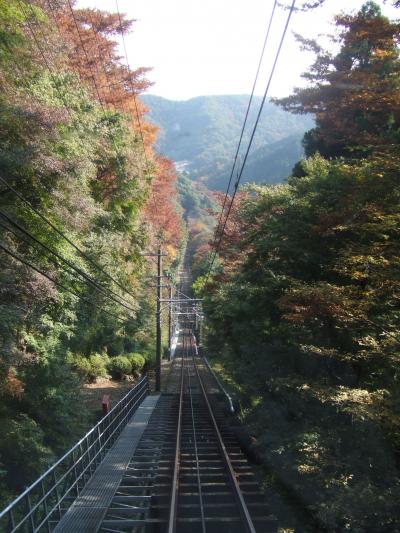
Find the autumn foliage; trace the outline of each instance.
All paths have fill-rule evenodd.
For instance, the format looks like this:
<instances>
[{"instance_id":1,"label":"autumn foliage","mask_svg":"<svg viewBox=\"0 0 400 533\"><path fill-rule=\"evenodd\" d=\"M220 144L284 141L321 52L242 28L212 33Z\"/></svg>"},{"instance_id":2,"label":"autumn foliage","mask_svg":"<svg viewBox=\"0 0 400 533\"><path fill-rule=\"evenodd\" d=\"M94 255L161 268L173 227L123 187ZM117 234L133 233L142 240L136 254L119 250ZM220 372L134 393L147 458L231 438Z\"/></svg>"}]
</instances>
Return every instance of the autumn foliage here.
<instances>
[{"instance_id":1,"label":"autumn foliage","mask_svg":"<svg viewBox=\"0 0 400 533\"><path fill-rule=\"evenodd\" d=\"M177 176L174 164L169 160L162 156L157 156L156 161L156 175L151 186L150 194L145 213L145 218L151 225L153 242L160 240L168 245L170 251L175 258L183 235L182 230L183 225L182 218L178 209L178 203L176 185Z\"/></svg>"},{"instance_id":2,"label":"autumn foliage","mask_svg":"<svg viewBox=\"0 0 400 533\"><path fill-rule=\"evenodd\" d=\"M399 88L400 64L398 56L398 47L400 43L400 24L381 15L379 7L373 2L366 3L357 15L339 14L334 21L339 30L337 40L340 44L340 52L334 55L320 47L315 41L310 41L299 37L300 44L305 48L316 53L317 57L309 72L302 76L311 84L307 89L297 89L293 95L277 101L286 109L296 113L313 113L316 118L316 128L307 134L305 138L306 155L311 155L317 151L326 156L362 156L372 152L390 153L399 142L400 112L400 92Z\"/></svg>"}]
</instances>

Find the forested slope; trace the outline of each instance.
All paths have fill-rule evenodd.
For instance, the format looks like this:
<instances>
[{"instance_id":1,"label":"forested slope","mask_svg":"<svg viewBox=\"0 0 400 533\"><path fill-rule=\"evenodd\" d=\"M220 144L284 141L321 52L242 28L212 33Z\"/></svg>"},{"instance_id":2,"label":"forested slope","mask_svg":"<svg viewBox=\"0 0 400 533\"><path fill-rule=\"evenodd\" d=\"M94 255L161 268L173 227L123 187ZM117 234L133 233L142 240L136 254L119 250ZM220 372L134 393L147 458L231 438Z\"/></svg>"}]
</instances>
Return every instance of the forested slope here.
<instances>
[{"instance_id":1,"label":"forested slope","mask_svg":"<svg viewBox=\"0 0 400 533\"><path fill-rule=\"evenodd\" d=\"M203 96L190 99L186 101L174 101L151 95L145 95L144 100L150 107L149 118L161 128L157 146L160 151L177 162L186 161L186 169L195 180L200 180L211 189L224 190L231 170L231 163L233 158L248 104L249 95ZM295 116L286 112L271 102L267 102L260 121L260 125L254 141L254 151L250 153L249 164L244 177L245 181L272 183L282 181L290 172L294 164L303 154L300 141L305 131L314 125L311 116ZM278 165L265 164L263 173L259 173L257 163L261 156L266 157L268 162L278 160L282 163ZM261 98L256 96L249 117L249 124L253 124ZM249 132L245 131L244 139L248 140ZM284 144L287 150L280 150Z\"/></svg>"},{"instance_id":2,"label":"forested slope","mask_svg":"<svg viewBox=\"0 0 400 533\"><path fill-rule=\"evenodd\" d=\"M242 412L266 465L266 480L276 479L316 522L318 531L400 532L399 496L400 408L399 381L400 303L399 249L400 237L400 97L399 24L384 18L376 4L368 1L356 15L341 15L336 18L338 53L332 54L315 43L302 41L318 55L307 76L310 85L278 103L296 113L315 113L317 126L304 137L307 159L300 163L286 185L254 186L241 191L231 213L212 276L197 279L196 288L204 297L207 316L206 341L215 366L234 389L242 405Z\"/></svg>"},{"instance_id":3,"label":"forested slope","mask_svg":"<svg viewBox=\"0 0 400 533\"><path fill-rule=\"evenodd\" d=\"M156 128L144 119L145 108L138 95L150 85L145 77L147 69L130 70L118 55L116 38L130 29L131 22L121 15L92 10L76 10L70 1L38 1L0 0L0 336L0 501L4 502L34 479L72 440L81 435L86 421L79 393L82 380L120 370L117 356L138 352L150 362L154 346L153 332L154 289L145 287L145 277L153 273L152 268L140 254L162 241L169 254L165 267L173 269L179 259L183 227L178 205L173 164L154 152ZM129 361L124 373L134 371Z\"/></svg>"}]
</instances>

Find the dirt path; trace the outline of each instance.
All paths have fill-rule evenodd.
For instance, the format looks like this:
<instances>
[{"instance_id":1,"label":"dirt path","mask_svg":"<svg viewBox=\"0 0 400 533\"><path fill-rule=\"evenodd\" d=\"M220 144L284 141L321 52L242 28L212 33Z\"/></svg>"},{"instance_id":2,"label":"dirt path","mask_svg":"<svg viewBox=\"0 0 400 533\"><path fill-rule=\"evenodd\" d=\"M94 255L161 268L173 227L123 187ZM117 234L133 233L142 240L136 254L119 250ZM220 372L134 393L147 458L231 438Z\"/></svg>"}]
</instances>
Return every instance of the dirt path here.
<instances>
[{"instance_id":1,"label":"dirt path","mask_svg":"<svg viewBox=\"0 0 400 533\"><path fill-rule=\"evenodd\" d=\"M111 405L111 409L135 384L135 382L107 380L101 383L85 384L82 391L83 399L84 404L96 418L101 417L102 413L102 399L105 394L110 395Z\"/></svg>"}]
</instances>

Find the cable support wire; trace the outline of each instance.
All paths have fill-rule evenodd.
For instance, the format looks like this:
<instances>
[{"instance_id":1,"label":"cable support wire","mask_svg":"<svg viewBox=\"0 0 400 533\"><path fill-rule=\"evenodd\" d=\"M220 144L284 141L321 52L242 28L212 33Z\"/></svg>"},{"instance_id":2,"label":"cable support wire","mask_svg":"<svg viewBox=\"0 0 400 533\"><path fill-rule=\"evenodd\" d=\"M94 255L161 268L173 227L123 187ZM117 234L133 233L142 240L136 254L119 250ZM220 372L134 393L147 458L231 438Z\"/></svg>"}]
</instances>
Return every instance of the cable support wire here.
<instances>
[{"instance_id":1,"label":"cable support wire","mask_svg":"<svg viewBox=\"0 0 400 533\"><path fill-rule=\"evenodd\" d=\"M98 38L99 33L95 29L92 14L90 10L88 10L91 27L96 42L99 58L106 81L107 81L107 85L102 86L99 88L104 88L109 90L113 87L127 83L127 79L122 79L112 83L109 83L108 74L104 64L101 58L101 50ZM130 80L133 99L134 99L135 110L139 128L144 157L146 162L146 167L145 171L149 171L149 162L145 148L143 132L137 105L134 89L132 84L132 80ZM128 70L129 75L131 72L126 49L123 29L121 16L117 4L118 16L125 54ZM130 114L129 110L125 107L125 103L123 99L119 99L125 115L129 116ZM132 118L133 131L135 129L135 125L133 117ZM108 54L110 62L112 57ZM114 109L116 109L115 104L113 104Z\"/></svg>"},{"instance_id":2,"label":"cable support wire","mask_svg":"<svg viewBox=\"0 0 400 533\"><path fill-rule=\"evenodd\" d=\"M60 230L46 217L38 210L22 195L13 187L0 175L0 181L12 192L40 218L48 225L61 237L73 247L76 251L99 271L121 288L125 293L129 294L136 299L137 297L108 273L84 252L68 237Z\"/></svg>"},{"instance_id":3,"label":"cable support wire","mask_svg":"<svg viewBox=\"0 0 400 533\"><path fill-rule=\"evenodd\" d=\"M95 76L93 69L91 65L90 59L83 41L82 35L70 0L67 0L68 5L70 10L82 49L91 72L91 75L97 96L99 102L103 112L105 113L106 109L102 101L96 81ZM120 159L121 155L115 142L115 140L112 136L112 141L117 157L117 163L121 174L123 174L123 170Z\"/></svg>"},{"instance_id":4,"label":"cable support wire","mask_svg":"<svg viewBox=\"0 0 400 533\"><path fill-rule=\"evenodd\" d=\"M43 215L38 210L34 208L30 202L19 193L0 176L0 179L8 189L14 193L22 201L59 235L67 241L72 246L88 261L98 270L122 289L126 293L136 298L134 294L121 284L94 261L60 230ZM47 59L43 49L41 46L35 31L27 15L23 3L19 0L20 7L26 17L29 30L41 57L52 79L55 88L71 120L75 120L65 99L64 96L60 91L51 65ZM104 291L107 291L117 296L117 298L122 298L110 289L102 287L94 280L88 276L74 265L58 255L59 259L67 263L70 267L81 275L106 296L126 308L134 312L135 310L126 305L120 301L113 298ZM68 1L84 53L89 65L90 61L83 43L78 24L74 15L70 1ZM100 105L103 111L105 111L96 82L94 75L92 75L93 80ZM23 229L19 228L20 230L25 232L30 238L35 238ZM33 15L35 15L31 4L28 4ZM48 249L49 252L57 255L54 250ZM36 240L37 243L44 246L40 241ZM117 158L119 166L120 164L119 158ZM58 27L57 19L55 19ZM51 281L56 282L52 278ZM46 275L40 271L41 274ZM33 265L27 265L33 267Z\"/></svg>"},{"instance_id":5,"label":"cable support wire","mask_svg":"<svg viewBox=\"0 0 400 533\"><path fill-rule=\"evenodd\" d=\"M109 89L116 85L124 83L124 80L112 83L109 83L107 71L101 58L101 51L97 36L98 36L98 32L94 28L93 20L90 9L88 11L91 24L91 28L94 35L97 47L99 59L106 79L108 84L104 85L97 86L98 92L102 89ZM62 36L62 32L56 15L52 6L50 0L47 0L47 5L54 21L57 27L59 35ZM123 112L127 115L129 115L128 111L125 108L123 101L121 101ZM117 110L115 104L111 104L116 112ZM104 104L107 105L106 99L104 99ZM95 80L94 76L91 77Z\"/></svg>"},{"instance_id":6,"label":"cable support wire","mask_svg":"<svg viewBox=\"0 0 400 533\"><path fill-rule=\"evenodd\" d=\"M262 49L251 93L247 107L244 120L242 127L238 144L234 158L226 191L217 226L215 230L214 240L211 248L215 247L221 225L226 203L228 198L229 192L240 150L252 102L259 75L263 60L271 28L276 8L278 2L275 0L273 6L269 19L268 26Z\"/></svg>"},{"instance_id":7,"label":"cable support wire","mask_svg":"<svg viewBox=\"0 0 400 533\"><path fill-rule=\"evenodd\" d=\"M36 237L8 215L0 209L0 216L4 218L10 224L15 227L21 232L30 238L34 242L53 255L63 263L65 264L76 273L80 275L86 283L88 283L105 296L116 303L129 310L135 312L136 310L130 306L128 301L124 300L116 293L110 289L101 285L75 264L64 257ZM112 296L113 294L116 298Z\"/></svg>"},{"instance_id":8,"label":"cable support wire","mask_svg":"<svg viewBox=\"0 0 400 533\"><path fill-rule=\"evenodd\" d=\"M16 260L32 269L43 276L56 285L78 298L89 303L93 306L99 309L105 313L122 322L126 322L126 319L107 310L103 307L98 305L91 299L82 295L68 287L51 276L30 262L24 259L20 256L10 250L0 242L0 249L12 257Z\"/></svg>"},{"instance_id":9,"label":"cable support wire","mask_svg":"<svg viewBox=\"0 0 400 533\"><path fill-rule=\"evenodd\" d=\"M30 33L31 33L37 49L38 49L39 53L42 58L45 65L48 70L56 91L66 110L71 120L71 121L75 120L68 105L56 82L52 68L43 51L42 47L41 47L36 34L30 21L27 13L25 9L25 4L20 0L18 0L19 5L24 16L26 20ZM29 4L30 9L33 16L35 15L34 11L31 4ZM28 82L26 87L29 87ZM19 72L21 72L19 68L18 65Z\"/></svg>"},{"instance_id":10,"label":"cable support wire","mask_svg":"<svg viewBox=\"0 0 400 533\"><path fill-rule=\"evenodd\" d=\"M286 21L275 57L267 84L259 109L256 119L244 157L237 179L225 219L224 223L220 232L219 238L214 250L209 268L206 276L205 283L207 283L210 275L217 255L221 245L225 229L233 204L238 188L247 160L254 138L260 118L272 80L287 31L292 14L293 13L296 0L293 0Z\"/></svg>"},{"instance_id":11,"label":"cable support wire","mask_svg":"<svg viewBox=\"0 0 400 533\"><path fill-rule=\"evenodd\" d=\"M146 165L145 172L149 171L150 164L146 152L143 131L137 104L135 92L131 78L129 78L135 108L135 112L138 124L142 147ZM85 55L88 65L90 65L90 60L84 44L81 32L72 6L70 0L67 0L70 11L78 34L82 49ZM128 57L123 28L122 19L119 9L118 0L116 0L116 4L125 57L128 74L130 74L131 70ZM89 15L92 31L94 35L101 65L106 79L108 83L108 75L103 62L100 58L100 48L98 38L98 34L94 27L92 15L90 13ZM92 68L90 66L93 81L100 104L104 112L103 104L100 97L99 91ZM121 100L123 111L128 117L130 113L126 108L123 100ZM114 141L114 147L118 156L117 161L121 171L121 167L118 150ZM154 194L152 190L152 199L154 205L155 203ZM126 80L122 80L117 83L126 83ZM133 129L135 129L135 125L132 118ZM51 11L55 17L51 6L49 5ZM112 85L109 85L104 88L110 88ZM58 23L57 26L59 28Z\"/></svg>"},{"instance_id":12,"label":"cable support wire","mask_svg":"<svg viewBox=\"0 0 400 533\"><path fill-rule=\"evenodd\" d=\"M87 64L90 69L91 75L97 96L103 112L105 112L105 108L101 99L100 93L96 83L96 79L94 73L87 51L83 42L82 36L80 31L78 22L77 20L70 0L67 0L68 6L71 13L78 36L80 43L86 59L87 60Z\"/></svg>"}]
</instances>

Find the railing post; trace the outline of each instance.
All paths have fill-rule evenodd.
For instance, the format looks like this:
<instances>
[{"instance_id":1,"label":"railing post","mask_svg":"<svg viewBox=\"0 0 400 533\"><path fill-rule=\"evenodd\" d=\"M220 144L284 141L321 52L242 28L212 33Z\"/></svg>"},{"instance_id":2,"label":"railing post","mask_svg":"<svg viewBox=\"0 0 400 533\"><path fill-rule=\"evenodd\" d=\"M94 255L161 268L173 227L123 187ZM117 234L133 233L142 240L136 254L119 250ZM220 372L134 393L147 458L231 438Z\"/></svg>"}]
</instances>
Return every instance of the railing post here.
<instances>
[{"instance_id":1,"label":"railing post","mask_svg":"<svg viewBox=\"0 0 400 533\"><path fill-rule=\"evenodd\" d=\"M98 463L99 465L102 461L102 454L101 437L101 433L100 426L98 426L97 429L97 433L98 451L97 455L98 459Z\"/></svg>"},{"instance_id":2,"label":"railing post","mask_svg":"<svg viewBox=\"0 0 400 533\"><path fill-rule=\"evenodd\" d=\"M32 506L30 496L28 492L27 497L27 505L29 516L29 520L32 533L35 533L35 528L34 517L32 511Z\"/></svg>"},{"instance_id":3,"label":"railing post","mask_svg":"<svg viewBox=\"0 0 400 533\"><path fill-rule=\"evenodd\" d=\"M80 493L79 483L78 479L77 466L77 460L75 454L75 449L72 453L72 457L74 465L74 469L73 467L75 477L74 481L76 489L76 497L78 497Z\"/></svg>"},{"instance_id":4,"label":"railing post","mask_svg":"<svg viewBox=\"0 0 400 533\"><path fill-rule=\"evenodd\" d=\"M55 489L57 505L59 519L60 521L62 516L61 512L60 499L56 475L55 468L52 473L53 475L53 481Z\"/></svg>"},{"instance_id":5,"label":"railing post","mask_svg":"<svg viewBox=\"0 0 400 533\"><path fill-rule=\"evenodd\" d=\"M15 522L13 513L13 509L10 509L9 514L9 521L10 531L12 531L15 527Z\"/></svg>"},{"instance_id":6,"label":"railing post","mask_svg":"<svg viewBox=\"0 0 400 533\"><path fill-rule=\"evenodd\" d=\"M51 530L49 522L49 515L47 503L47 497L48 495L46 493L44 483L42 479L41 483L41 487L43 500L43 504L45 512L46 518L46 524L48 533L51 533Z\"/></svg>"}]
</instances>

